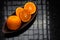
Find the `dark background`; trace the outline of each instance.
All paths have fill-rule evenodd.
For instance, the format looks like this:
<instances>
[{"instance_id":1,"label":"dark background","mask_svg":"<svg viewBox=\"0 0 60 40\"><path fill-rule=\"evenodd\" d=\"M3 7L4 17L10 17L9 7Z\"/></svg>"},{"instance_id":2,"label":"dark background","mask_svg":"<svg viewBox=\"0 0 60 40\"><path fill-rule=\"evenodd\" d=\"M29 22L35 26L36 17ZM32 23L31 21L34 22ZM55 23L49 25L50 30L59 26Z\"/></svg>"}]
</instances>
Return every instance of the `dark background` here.
<instances>
[{"instance_id":1,"label":"dark background","mask_svg":"<svg viewBox=\"0 0 60 40\"><path fill-rule=\"evenodd\" d=\"M4 37L2 36L4 36L1 30L3 25L4 17L4 12L1 11L3 11L3 7L4 3L3 1L0 1L0 40L4 40Z\"/></svg>"},{"instance_id":2,"label":"dark background","mask_svg":"<svg viewBox=\"0 0 60 40\"><path fill-rule=\"evenodd\" d=\"M60 14L59 16L60 12L60 1L56 0L58 1L52 0L48 1L51 3L49 3L50 7L49 5L50 15L50 30L51 36L51 40L60 40L60 31L59 20L60 16L59 18Z\"/></svg>"}]
</instances>

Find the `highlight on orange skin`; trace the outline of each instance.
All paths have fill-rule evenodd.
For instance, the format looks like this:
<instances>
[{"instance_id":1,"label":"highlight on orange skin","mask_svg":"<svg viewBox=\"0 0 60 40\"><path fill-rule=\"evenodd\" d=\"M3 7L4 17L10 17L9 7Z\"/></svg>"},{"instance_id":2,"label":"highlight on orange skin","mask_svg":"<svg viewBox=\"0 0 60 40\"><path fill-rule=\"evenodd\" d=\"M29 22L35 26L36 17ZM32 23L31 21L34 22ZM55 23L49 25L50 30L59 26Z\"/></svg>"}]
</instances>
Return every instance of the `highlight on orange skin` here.
<instances>
[{"instance_id":1,"label":"highlight on orange skin","mask_svg":"<svg viewBox=\"0 0 60 40\"><path fill-rule=\"evenodd\" d=\"M17 7L16 10L16 14L19 18L19 14L22 13L23 9L22 7Z\"/></svg>"},{"instance_id":2,"label":"highlight on orange skin","mask_svg":"<svg viewBox=\"0 0 60 40\"><path fill-rule=\"evenodd\" d=\"M18 16L12 15L14 16L9 16L7 20L7 25L8 29L13 30L17 30L21 25L21 20Z\"/></svg>"},{"instance_id":3,"label":"highlight on orange skin","mask_svg":"<svg viewBox=\"0 0 60 40\"><path fill-rule=\"evenodd\" d=\"M30 10L30 14L34 14L36 11L36 5L32 2L28 2L24 5L24 9L28 10L29 12Z\"/></svg>"},{"instance_id":4,"label":"highlight on orange skin","mask_svg":"<svg viewBox=\"0 0 60 40\"><path fill-rule=\"evenodd\" d=\"M31 17L31 14L28 13L31 13L27 10L23 10L23 11L24 12L20 13L20 17L23 22L27 22L30 21Z\"/></svg>"}]
</instances>

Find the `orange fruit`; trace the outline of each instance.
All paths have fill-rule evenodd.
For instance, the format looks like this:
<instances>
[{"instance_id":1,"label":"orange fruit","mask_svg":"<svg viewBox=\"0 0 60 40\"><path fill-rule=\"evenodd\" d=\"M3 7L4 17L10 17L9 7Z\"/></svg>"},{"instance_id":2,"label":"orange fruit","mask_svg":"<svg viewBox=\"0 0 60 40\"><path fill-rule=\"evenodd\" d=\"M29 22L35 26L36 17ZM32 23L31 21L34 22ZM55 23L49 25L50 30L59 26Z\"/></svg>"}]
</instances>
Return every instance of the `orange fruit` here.
<instances>
[{"instance_id":1,"label":"orange fruit","mask_svg":"<svg viewBox=\"0 0 60 40\"><path fill-rule=\"evenodd\" d=\"M9 16L7 20L7 25L8 29L13 30L17 30L21 25L21 20L18 16L12 15L14 16Z\"/></svg>"},{"instance_id":2,"label":"orange fruit","mask_svg":"<svg viewBox=\"0 0 60 40\"><path fill-rule=\"evenodd\" d=\"M21 7L17 7L16 10L16 14L19 18L19 14L23 11L23 8Z\"/></svg>"},{"instance_id":3,"label":"orange fruit","mask_svg":"<svg viewBox=\"0 0 60 40\"><path fill-rule=\"evenodd\" d=\"M27 22L30 21L31 17L31 14L28 13L31 13L27 10L23 10L23 11L24 12L20 13L20 17L23 22Z\"/></svg>"},{"instance_id":4,"label":"orange fruit","mask_svg":"<svg viewBox=\"0 0 60 40\"><path fill-rule=\"evenodd\" d=\"M30 10L30 14L34 14L36 11L36 5L32 2L28 2L24 5L24 9L28 10L29 12Z\"/></svg>"}]
</instances>

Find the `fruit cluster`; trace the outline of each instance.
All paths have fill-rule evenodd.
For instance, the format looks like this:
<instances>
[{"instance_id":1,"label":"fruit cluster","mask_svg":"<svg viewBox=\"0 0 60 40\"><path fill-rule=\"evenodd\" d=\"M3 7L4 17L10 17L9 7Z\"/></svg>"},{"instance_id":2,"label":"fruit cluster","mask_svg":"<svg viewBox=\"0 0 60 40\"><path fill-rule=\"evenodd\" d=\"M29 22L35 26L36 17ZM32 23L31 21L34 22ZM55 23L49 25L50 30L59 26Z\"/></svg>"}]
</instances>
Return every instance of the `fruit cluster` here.
<instances>
[{"instance_id":1,"label":"fruit cluster","mask_svg":"<svg viewBox=\"0 0 60 40\"><path fill-rule=\"evenodd\" d=\"M20 27L22 22L26 22L30 21L31 17L31 15L35 13L36 11L36 5L32 2L27 2L24 6L24 8L20 7L17 7L15 13L16 11L16 15L12 15L8 17L7 22L7 27L11 30L16 30Z\"/></svg>"}]
</instances>

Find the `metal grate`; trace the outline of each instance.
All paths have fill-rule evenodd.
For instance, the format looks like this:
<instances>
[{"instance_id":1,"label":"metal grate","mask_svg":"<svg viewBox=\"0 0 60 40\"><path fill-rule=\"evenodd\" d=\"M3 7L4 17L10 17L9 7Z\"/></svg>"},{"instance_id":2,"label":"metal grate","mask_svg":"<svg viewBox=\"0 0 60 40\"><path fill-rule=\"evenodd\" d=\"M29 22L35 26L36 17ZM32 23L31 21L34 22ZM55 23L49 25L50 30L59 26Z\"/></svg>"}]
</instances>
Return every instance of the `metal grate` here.
<instances>
[{"instance_id":1,"label":"metal grate","mask_svg":"<svg viewBox=\"0 0 60 40\"><path fill-rule=\"evenodd\" d=\"M22 34L16 37L12 37L12 38L6 38L6 40L50 40L50 29L49 29L49 8L48 7L50 7L48 6L49 3L48 2L46 2L46 0L36 0L36 1L32 1L33 2L36 4L37 7L38 7L37 16L35 22L33 23L33 25L31 25L31 27ZM15 11L16 8L20 6L22 7L27 1L4 1L4 12L5 14L4 13L5 17L4 16L5 20L7 19L8 16L11 15ZM31 0L30 0L31 1Z\"/></svg>"}]
</instances>

